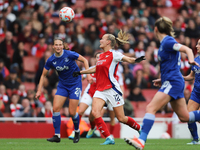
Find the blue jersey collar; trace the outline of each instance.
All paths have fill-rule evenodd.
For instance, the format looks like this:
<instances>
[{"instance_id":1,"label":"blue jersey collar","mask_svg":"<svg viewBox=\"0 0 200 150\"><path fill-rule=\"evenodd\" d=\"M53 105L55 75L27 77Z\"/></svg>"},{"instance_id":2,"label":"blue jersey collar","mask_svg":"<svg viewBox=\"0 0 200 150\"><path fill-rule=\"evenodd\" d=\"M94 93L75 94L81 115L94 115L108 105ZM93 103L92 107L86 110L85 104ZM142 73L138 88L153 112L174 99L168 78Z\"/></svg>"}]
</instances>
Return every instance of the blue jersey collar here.
<instances>
[{"instance_id":1,"label":"blue jersey collar","mask_svg":"<svg viewBox=\"0 0 200 150\"><path fill-rule=\"evenodd\" d=\"M162 40L160 43L162 43L167 36L168 38L168 35L166 35Z\"/></svg>"},{"instance_id":2,"label":"blue jersey collar","mask_svg":"<svg viewBox=\"0 0 200 150\"><path fill-rule=\"evenodd\" d=\"M54 56L58 58L61 57L62 57L63 53L64 55L64 50L62 50L62 54L60 56L56 56L54 52Z\"/></svg>"}]
</instances>

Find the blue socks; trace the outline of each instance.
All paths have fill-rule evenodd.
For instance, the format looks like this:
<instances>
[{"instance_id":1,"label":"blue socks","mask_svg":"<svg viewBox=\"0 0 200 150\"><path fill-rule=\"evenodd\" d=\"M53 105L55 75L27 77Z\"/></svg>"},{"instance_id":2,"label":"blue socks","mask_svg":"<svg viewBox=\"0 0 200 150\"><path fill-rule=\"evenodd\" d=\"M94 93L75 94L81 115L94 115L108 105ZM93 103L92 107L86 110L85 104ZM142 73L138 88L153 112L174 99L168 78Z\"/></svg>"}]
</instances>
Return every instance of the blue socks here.
<instances>
[{"instance_id":1,"label":"blue socks","mask_svg":"<svg viewBox=\"0 0 200 150\"><path fill-rule=\"evenodd\" d=\"M193 138L193 140L198 141L199 136L198 138L198 136L196 123L194 122L192 123L188 123L188 127Z\"/></svg>"},{"instance_id":2,"label":"blue socks","mask_svg":"<svg viewBox=\"0 0 200 150\"><path fill-rule=\"evenodd\" d=\"M141 139L146 142L147 138L147 136L154 123L155 117L155 115L148 113L146 113L144 117L142 128L139 138L140 139Z\"/></svg>"},{"instance_id":3,"label":"blue socks","mask_svg":"<svg viewBox=\"0 0 200 150\"><path fill-rule=\"evenodd\" d=\"M72 117L73 123L74 123L74 127L75 131L79 130L79 116L77 112L76 115Z\"/></svg>"},{"instance_id":4,"label":"blue socks","mask_svg":"<svg viewBox=\"0 0 200 150\"><path fill-rule=\"evenodd\" d=\"M190 112L189 113L189 122L187 123L197 122L195 121L200 121L200 111L198 110Z\"/></svg>"},{"instance_id":5,"label":"blue socks","mask_svg":"<svg viewBox=\"0 0 200 150\"><path fill-rule=\"evenodd\" d=\"M53 121L53 125L55 130L55 134L60 134L60 130L61 120L60 112L54 112L52 117Z\"/></svg>"}]
</instances>

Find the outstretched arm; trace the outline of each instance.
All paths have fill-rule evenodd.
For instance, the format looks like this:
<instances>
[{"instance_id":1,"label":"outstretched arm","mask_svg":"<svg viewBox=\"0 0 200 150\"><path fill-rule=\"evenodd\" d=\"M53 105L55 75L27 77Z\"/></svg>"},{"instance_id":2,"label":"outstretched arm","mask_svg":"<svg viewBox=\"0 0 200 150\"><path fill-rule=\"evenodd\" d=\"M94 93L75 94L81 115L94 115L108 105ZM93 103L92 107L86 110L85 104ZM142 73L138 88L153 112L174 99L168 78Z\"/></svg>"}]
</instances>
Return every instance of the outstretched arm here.
<instances>
[{"instance_id":1,"label":"outstretched arm","mask_svg":"<svg viewBox=\"0 0 200 150\"><path fill-rule=\"evenodd\" d=\"M191 70L190 74L186 76L183 76L184 80L186 81L190 81L194 79L195 77L195 73Z\"/></svg>"},{"instance_id":2,"label":"outstretched arm","mask_svg":"<svg viewBox=\"0 0 200 150\"><path fill-rule=\"evenodd\" d=\"M145 56L142 56L137 58L125 56L123 56L122 61L130 63L134 64L132 63L138 63L142 61L143 60L145 60Z\"/></svg>"},{"instance_id":3,"label":"outstretched arm","mask_svg":"<svg viewBox=\"0 0 200 150\"><path fill-rule=\"evenodd\" d=\"M89 69L89 65L87 59L85 58L81 55L79 55L78 59L76 59L84 63L84 66L86 70ZM89 83L93 83L93 79L92 78L88 73L87 78L87 79Z\"/></svg>"},{"instance_id":4,"label":"outstretched arm","mask_svg":"<svg viewBox=\"0 0 200 150\"><path fill-rule=\"evenodd\" d=\"M73 73L73 76L76 77L79 75L84 74L91 74L96 72L96 66L85 70L84 70L76 72Z\"/></svg>"},{"instance_id":5,"label":"outstretched arm","mask_svg":"<svg viewBox=\"0 0 200 150\"><path fill-rule=\"evenodd\" d=\"M186 53L188 57L188 61L190 65L195 65L199 66L199 64L198 63L194 61L194 55L192 51L193 50L188 47L183 45L182 45L179 50L181 52L182 52Z\"/></svg>"},{"instance_id":6,"label":"outstretched arm","mask_svg":"<svg viewBox=\"0 0 200 150\"><path fill-rule=\"evenodd\" d=\"M35 97L37 99L40 97L42 88L43 87L44 79L46 76L48 72L48 70L44 68L41 76L40 79L38 86L38 89L36 94Z\"/></svg>"}]
</instances>

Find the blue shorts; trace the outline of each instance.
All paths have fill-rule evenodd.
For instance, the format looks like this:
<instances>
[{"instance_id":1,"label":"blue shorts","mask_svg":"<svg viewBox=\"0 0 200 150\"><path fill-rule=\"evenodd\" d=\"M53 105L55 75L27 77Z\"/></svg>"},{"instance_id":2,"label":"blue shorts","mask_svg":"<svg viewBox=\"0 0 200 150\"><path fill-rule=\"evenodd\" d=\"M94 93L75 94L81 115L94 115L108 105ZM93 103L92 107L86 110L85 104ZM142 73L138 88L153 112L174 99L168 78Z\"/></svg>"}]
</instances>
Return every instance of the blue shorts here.
<instances>
[{"instance_id":1,"label":"blue shorts","mask_svg":"<svg viewBox=\"0 0 200 150\"><path fill-rule=\"evenodd\" d=\"M61 95L59 96L69 97L69 99L74 99L79 100L81 96L82 90L82 82L78 82L78 84L72 85L67 85L69 86L63 85L63 84L59 82L57 87L57 91L55 95Z\"/></svg>"},{"instance_id":2,"label":"blue shorts","mask_svg":"<svg viewBox=\"0 0 200 150\"><path fill-rule=\"evenodd\" d=\"M191 94L190 99L198 103L199 105L200 103L200 93L198 93L193 90Z\"/></svg>"},{"instance_id":3,"label":"blue shorts","mask_svg":"<svg viewBox=\"0 0 200 150\"><path fill-rule=\"evenodd\" d=\"M164 81L164 82L159 90L159 91L169 95L172 97L172 100L181 99L179 98L184 98L184 89L185 83L181 81Z\"/></svg>"}]
</instances>

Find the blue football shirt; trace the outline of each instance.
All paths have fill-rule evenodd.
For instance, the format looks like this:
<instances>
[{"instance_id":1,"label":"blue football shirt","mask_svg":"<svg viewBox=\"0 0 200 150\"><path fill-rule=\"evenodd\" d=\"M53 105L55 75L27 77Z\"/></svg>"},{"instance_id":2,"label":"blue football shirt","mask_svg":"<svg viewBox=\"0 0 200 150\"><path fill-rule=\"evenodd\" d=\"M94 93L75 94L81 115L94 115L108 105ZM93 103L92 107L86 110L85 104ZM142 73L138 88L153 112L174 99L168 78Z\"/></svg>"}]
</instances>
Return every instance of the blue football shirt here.
<instances>
[{"instance_id":1,"label":"blue football shirt","mask_svg":"<svg viewBox=\"0 0 200 150\"><path fill-rule=\"evenodd\" d=\"M178 44L176 40L172 37L167 35L168 36L165 36L161 42L158 52L158 58L160 62L161 79L162 83L165 81L177 81L177 80L181 81L181 79L184 83L184 80L180 71L181 63L181 57L180 52L173 49L173 48L176 43Z\"/></svg>"},{"instance_id":2,"label":"blue football shirt","mask_svg":"<svg viewBox=\"0 0 200 150\"><path fill-rule=\"evenodd\" d=\"M58 57L54 54L48 58L48 59L44 67L45 69L49 70L51 68L56 69L58 73L59 77L59 83L63 85L73 85L78 83L81 82L81 76L75 77L72 76L73 72L76 71L80 71L79 67L78 66L75 61L76 60L78 59L79 55L78 53L71 51L67 50L63 50L63 51L62 55Z\"/></svg>"},{"instance_id":3,"label":"blue football shirt","mask_svg":"<svg viewBox=\"0 0 200 150\"><path fill-rule=\"evenodd\" d=\"M200 93L200 67L199 67L195 65L193 66L192 66L191 70L192 68L192 70L195 74L195 79L193 91L194 91L198 93ZM199 65L200 63L200 56L199 56L194 59Z\"/></svg>"}]
</instances>

